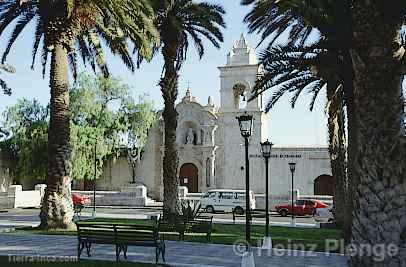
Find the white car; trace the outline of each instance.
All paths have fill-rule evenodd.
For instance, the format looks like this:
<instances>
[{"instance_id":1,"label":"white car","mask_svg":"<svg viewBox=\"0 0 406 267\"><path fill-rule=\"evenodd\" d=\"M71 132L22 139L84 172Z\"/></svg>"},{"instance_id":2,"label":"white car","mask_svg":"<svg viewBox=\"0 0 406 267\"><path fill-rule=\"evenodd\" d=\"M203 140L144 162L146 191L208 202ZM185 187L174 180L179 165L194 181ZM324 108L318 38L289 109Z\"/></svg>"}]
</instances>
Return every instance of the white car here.
<instances>
[{"instance_id":1,"label":"white car","mask_svg":"<svg viewBox=\"0 0 406 267\"><path fill-rule=\"evenodd\" d=\"M246 205L245 194L245 190L220 189L215 190L211 190L204 194L201 200L201 206L205 211L209 213L213 213L217 211L232 212L233 210L237 213L244 213ZM255 200L254 193L250 190L250 203L251 209L255 209Z\"/></svg>"},{"instance_id":2,"label":"white car","mask_svg":"<svg viewBox=\"0 0 406 267\"><path fill-rule=\"evenodd\" d=\"M315 222L330 223L334 222L334 216L332 207L328 207L326 208L318 208L316 209L314 215Z\"/></svg>"}]
</instances>

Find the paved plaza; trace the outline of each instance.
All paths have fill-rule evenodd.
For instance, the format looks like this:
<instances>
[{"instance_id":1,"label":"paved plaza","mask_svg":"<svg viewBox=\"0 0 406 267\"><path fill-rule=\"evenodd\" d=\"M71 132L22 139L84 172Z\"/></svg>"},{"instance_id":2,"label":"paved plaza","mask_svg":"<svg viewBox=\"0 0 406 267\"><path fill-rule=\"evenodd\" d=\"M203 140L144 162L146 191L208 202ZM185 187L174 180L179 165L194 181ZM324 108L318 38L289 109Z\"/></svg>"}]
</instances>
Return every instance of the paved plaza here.
<instances>
[{"instance_id":1,"label":"paved plaza","mask_svg":"<svg viewBox=\"0 0 406 267\"><path fill-rule=\"evenodd\" d=\"M39 209L12 209L0 213L0 231L11 228L26 226L37 226L39 223ZM160 213L158 210L149 209L107 208L97 208L97 217L106 218L125 218L144 219L148 218L152 215L156 215ZM296 217L296 223L298 227L309 228L318 228L318 225L312 217ZM290 226L291 222L290 217L282 217L273 212L270 221L271 226ZM231 214L219 213L214 214L207 214L214 217L213 221L216 223L229 224L233 224L232 216ZM89 218L92 216L92 208L86 208L82 213L82 219ZM266 221L262 218L255 218L252 223L259 225L264 225ZM245 224L245 219L241 217L236 219L235 223L240 224Z\"/></svg>"},{"instance_id":2,"label":"paved plaza","mask_svg":"<svg viewBox=\"0 0 406 267\"><path fill-rule=\"evenodd\" d=\"M167 263L173 266L231 266L235 267L241 265L241 255L237 253L232 245L226 245L170 241L166 241L167 248L166 257ZM73 236L33 235L9 233L2 233L0 237L0 255L64 256L69 257L76 257L77 238ZM289 267L343 267L347 266L345 257L340 255L310 252L303 252L287 250L263 250L256 248L254 252L256 266ZM38 209L27 210L21 209L0 213L0 232L10 228L22 226L38 226ZM124 217L141 219L157 212L151 211L128 209L99 209L98 216L107 217ZM129 247L128 256L128 261L145 262L154 262L155 253L153 248L137 247ZM110 260L115 260L115 248L110 245L93 245L91 259ZM224 223L232 222L231 218L224 214L215 214L216 221ZM273 217L274 224L281 224L288 223L289 218ZM308 218L298 218L299 222L305 225L314 223ZM90 210L83 211L84 216L90 215ZM82 257L87 258L85 252ZM259 220L259 224L264 223Z\"/></svg>"},{"instance_id":3,"label":"paved plaza","mask_svg":"<svg viewBox=\"0 0 406 267\"><path fill-rule=\"evenodd\" d=\"M166 262L171 266L182 266L233 267L240 266L241 262L241 257L231 245L208 244L187 242L166 241ZM57 256L72 257L77 255L76 252L77 238L73 236L31 235L9 234L0 234L0 255L12 255ZM289 267L343 267L347 266L345 257L337 254L332 254L283 250L263 250L256 248L254 252L256 266ZM154 248L136 247L129 247L128 252L128 260L138 262L154 262L155 254ZM115 251L114 246L108 245L97 245L92 246L91 255L91 259L110 260L115 260ZM87 258L86 253L83 253L81 257Z\"/></svg>"}]
</instances>

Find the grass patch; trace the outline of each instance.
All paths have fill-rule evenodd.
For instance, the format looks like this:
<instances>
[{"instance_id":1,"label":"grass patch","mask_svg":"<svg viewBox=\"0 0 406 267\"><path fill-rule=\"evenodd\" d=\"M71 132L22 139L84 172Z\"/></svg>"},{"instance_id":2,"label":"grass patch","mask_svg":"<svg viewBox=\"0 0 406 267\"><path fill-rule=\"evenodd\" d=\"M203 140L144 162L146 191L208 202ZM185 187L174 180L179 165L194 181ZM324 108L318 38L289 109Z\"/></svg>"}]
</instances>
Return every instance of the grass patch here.
<instances>
[{"instance_id":1,"label":"grass patch","mask_svg":"<svg viewBox=\"0 0 406 267\"><path fill-rule=\"evenodd\" d=\"M35 262L34 259L29 257L23 258L20 256L16 256L15 258L6 256L0 256L0 266L15 267L23 266L38 267L51 267L55 266L60 267L105 267L109 266L116 267L156 267L160 266L164 267L169 265L155 264L142 263L126 262L118 262L120 263L110 261L90 260L85 260L65 262L51 259L47 262L43 261L45 260Z\"/></svg>"},{"instance_id":2,"label":"grass patch","mask_svg":"<svg viewBox=\"0 0 406 267\"><path fill-rule=\"evenodd\" d=\"M325 251L326 244L327 240L336 240L338 241L342 239L342 231L335 229L298 228L271 226L270 231L274 247L290 249L306 250ZM245 225L237 224L213 224L212 242L218 244L225 244L232 245L238 240L245 240ZM97 222L109 224L110 223L123 224L146 225L154 223L150 220L122 219L100 218L85 220L90 223ZM16 233L38 234L59 235L76 235L76 231L57 231L59 230L48 231L40 230L36 228L28 228L27 227L17 229ZM260 242L264 235L265 231L265 226L251 225L251 237L253 246L261 245ZM185 234L185 241L206 243L206 234ZM178 235L175 233L164 233L166 240L178 240Z\"/></svg>"}]
</instances>

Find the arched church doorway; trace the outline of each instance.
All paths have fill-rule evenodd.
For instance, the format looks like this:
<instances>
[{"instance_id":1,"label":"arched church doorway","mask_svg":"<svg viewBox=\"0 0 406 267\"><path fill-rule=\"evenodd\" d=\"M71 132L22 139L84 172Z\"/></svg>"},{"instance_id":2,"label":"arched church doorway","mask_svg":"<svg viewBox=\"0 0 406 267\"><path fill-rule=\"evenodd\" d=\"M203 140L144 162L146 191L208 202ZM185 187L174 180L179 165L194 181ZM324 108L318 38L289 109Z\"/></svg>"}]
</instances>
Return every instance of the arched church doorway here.
<instances>
[{"instance_id":1,"label":"arched church doorway","mask_svg":"<svg viewBox=\"0 0 406 267\"><path fill-rule=\"evenodd\" d=\"M193 193L197 193L198 191L198 170L196 166L194 164L190 163L186 163L181 166L180 171L179 177L180 179L180 184L181 186L185 186L188 188L188 192Z\"/></svg>"},{"instance_id":2,"label":"arched church doorway","mask_svg":"<svg viewBox=\"0 0 406 267\"><path fill-rule=\"evenodd\" d=\"M315 179L314 184L314 194L317 195L327 195L334 196L335 188L335 179L333 176L329 175L321 175Z\"/></svg>"}]
</instances>

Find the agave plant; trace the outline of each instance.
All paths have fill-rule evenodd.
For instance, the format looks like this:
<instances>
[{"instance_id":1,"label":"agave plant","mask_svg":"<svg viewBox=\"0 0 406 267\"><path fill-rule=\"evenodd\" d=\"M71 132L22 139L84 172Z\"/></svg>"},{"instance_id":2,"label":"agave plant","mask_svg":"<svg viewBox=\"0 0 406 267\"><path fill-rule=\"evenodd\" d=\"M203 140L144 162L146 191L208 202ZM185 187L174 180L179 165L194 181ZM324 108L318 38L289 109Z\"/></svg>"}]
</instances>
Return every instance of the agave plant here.
<instances>
[{"instance_id":1,"label":"agave plant","mask_svg":"<svg viewBox=\"0 0 406 267\"><path fill-rule=\"evenodd\" d=\"M188 200L186 201L182 201L181 204L181 211L180 215L183 221L183 222L188 223L186 222L192 221L199 217L202 214L203 210L200 203L192 202Z\"/></svg>"}]
</instances>

